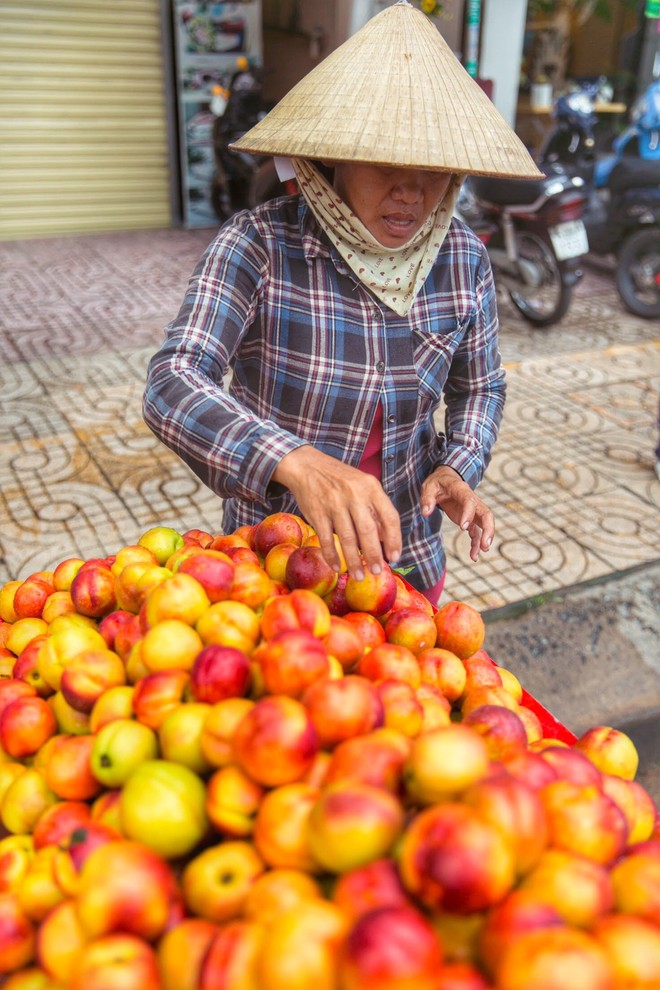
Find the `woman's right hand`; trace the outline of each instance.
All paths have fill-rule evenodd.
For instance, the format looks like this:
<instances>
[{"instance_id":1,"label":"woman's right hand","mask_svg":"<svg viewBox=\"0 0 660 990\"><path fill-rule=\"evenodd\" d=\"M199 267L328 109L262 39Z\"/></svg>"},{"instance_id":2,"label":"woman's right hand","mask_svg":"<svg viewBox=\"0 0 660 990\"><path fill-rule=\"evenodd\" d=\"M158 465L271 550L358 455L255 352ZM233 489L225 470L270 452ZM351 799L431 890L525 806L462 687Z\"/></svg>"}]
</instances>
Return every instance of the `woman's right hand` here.
<instances>
[{"instance_id":1,"label":"woman's right hand","mask_svg":"<svg viewBox=\"0 0 660 990\"><path fill-rule=\"evenodd\" d=\"M338 537L350 576L360 581L364 576L364 564L374 573L379 573L386 561L394 566L402 552L402 537L398 513L377 479L308 445L297 448L283 457L273 475L273 480L284 485L292 492L302 515L316 532L324 558L333 569L340 570L341 564L332 534Z\"/></svg>"}]
</instances>

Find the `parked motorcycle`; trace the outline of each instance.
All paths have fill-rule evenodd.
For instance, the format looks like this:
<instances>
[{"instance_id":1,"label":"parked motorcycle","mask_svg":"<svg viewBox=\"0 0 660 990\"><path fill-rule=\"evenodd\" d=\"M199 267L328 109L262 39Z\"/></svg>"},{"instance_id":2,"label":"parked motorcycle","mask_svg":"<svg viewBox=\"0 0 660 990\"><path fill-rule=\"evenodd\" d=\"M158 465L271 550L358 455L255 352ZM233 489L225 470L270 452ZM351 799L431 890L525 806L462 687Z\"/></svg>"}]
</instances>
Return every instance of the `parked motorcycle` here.
<instances>
[{"instance_id":1,"label":"parked motorcycle","mask_svg":"<svg viewBox=\"0 0 660 990\"><path fill-rule=\"evenodd\" d=\"M614 142L606 154L597 154L594 130L596 121L592 92L586 90L561 97L554 108L556 127L546 140L539 157L541 167L559 163L586 181L588 201L583 218L587 233L590 254L601 256L615 255L616 259L615 280L623 304L633 314L648 318L660 317L660 80L651 84L633 106L630 124Z\"/></svg>"},{"instance_id":2,"label":"parked motorcycle","mask_svg":"<svg viewBox=\"0 0 660 990\"><path fill-rule=\"evenodd\" d=\"M236 70L226 79L226 84L216 86L212 92L210 108L215 117L212 134L215 167L211 185L211 202L218 219L223 221L240 209L249 209L276 196L295 191L291 184L280 180L272 157L230 150L229 145L262 119L271 107L263 101L263 69L250 64L246 57L237 61Z\"/></svg>"},{"instance_id":3,"label":"parked motorcycle","mask_svg":"<svg viewBox=\"0 0 660 990\"><path fill-rule=\"evenodd\" d=\"M647 161L660 161L660 80L654 80L637 99L631 108L629 125L605 148L598 148L595 134L598 118L595 112L595 104L601 84L585 84L579 89L558 97L553 110L555 125L546 138L539 154L539 161L543 163L560 162L579 174L598 189L605 186L615 165L624 158L636 158Z\"/></svg>"},{"instance_id":4,"label":"parked motorcycle","mask_svg":"<svg viewBox=\"0 0 660 990\"><path fill-rule=\"evenodd\" d=\"M583 84L579 89L560 95L555 102L552 111L554 125L543 142L538 157L539 164L561 163L590 183L594 182L594 172L597 160L596 128L598 123L598 117L595 111L595 104L600 94L602 83L599 81Z\"/></svg>"},{"instance_id":5,"label":"parked motorcycle","mask_svg":"<svg viewBox=\"0 0 660 990\"><path fill-rule=\"evenodd\" d=\"M617 163L623 159L635 158L650 162L660 162L660 79L653 81L635 101L630 112L630 123L613 142L611 151L596 158L593 180L596 187L601 188L607 184L612 170Z\"/></svg>"},{"instance_id":6,"label":"parked motorcycle","mask_svg":"<svg viewBox=\"0 0 660 990\"><path fill-rule=\"evenodd\" d=\"M660 160L660 79L656 79L634 103L631 112L631 124L615 143L615 148L619 154L633 153L646 160Z\"/></svg>"},{"instance_id":7,"label":"parked motorcycle","mask_svg":"<svg viewBox=\"0 0 660 990\"><path fill-rule=\"evenodd\" d=\"M487 247L497 288L506 290L513 304L528 322L538 327L548 327L562 319L568 310L574 286L582 275L581 261L589 246L581 217L586 200L582 178L569 176L560 166L549 166L543 179L517 180L470 176L464 181L455 211L457 216L469 225Z\"/></svg>"}]
</instances>

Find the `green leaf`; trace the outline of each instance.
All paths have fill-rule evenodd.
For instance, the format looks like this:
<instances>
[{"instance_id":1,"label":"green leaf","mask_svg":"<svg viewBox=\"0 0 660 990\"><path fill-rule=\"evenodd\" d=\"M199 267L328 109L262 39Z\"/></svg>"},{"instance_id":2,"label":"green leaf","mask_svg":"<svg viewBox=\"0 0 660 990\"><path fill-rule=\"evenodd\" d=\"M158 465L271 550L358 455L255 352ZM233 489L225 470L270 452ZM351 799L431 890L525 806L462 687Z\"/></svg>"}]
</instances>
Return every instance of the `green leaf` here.
<instances>
[{"instance_id":1,"label":"green leaf","mask_svg":"<svg viewBox=\"0 0 660 990\"><path fill-rule=\"evenodd\" d=\"M392 567L391 569L394 573L398 574L403 577L415 570L415 566L414 565L407 567Z\"/></svg>"}]
</instances>

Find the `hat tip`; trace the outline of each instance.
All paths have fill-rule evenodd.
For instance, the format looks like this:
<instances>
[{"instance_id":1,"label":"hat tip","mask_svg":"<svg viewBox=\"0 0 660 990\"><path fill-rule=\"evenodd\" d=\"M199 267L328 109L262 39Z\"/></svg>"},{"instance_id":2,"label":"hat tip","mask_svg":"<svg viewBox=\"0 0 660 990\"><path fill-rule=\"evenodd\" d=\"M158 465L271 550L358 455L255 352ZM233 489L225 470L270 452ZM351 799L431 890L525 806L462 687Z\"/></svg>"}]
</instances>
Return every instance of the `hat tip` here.
<instances>
[{"instance_id":1,"label":"hat tip","mask_svg":"<svg viewBox=\"0 0 660 990\"><path fill-rule=\"evenodd\" d=\"M261 121L230 146L233 150L306 159L328 159L415 168L522 177L534 174L535 166L528 151L475 80L470 77L443 37L419 8L407 0L393 0L302 78Z\"/></svg>"}]
</instances>

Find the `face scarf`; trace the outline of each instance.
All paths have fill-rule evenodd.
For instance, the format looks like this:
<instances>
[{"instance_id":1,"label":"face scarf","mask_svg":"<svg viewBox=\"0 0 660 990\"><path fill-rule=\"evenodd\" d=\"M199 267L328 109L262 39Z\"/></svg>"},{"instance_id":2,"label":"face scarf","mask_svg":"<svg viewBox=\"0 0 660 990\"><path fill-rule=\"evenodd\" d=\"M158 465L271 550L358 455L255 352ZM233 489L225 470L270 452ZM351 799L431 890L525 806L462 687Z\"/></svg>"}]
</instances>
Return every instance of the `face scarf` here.
<instances>
[{"instance_id":1,"label":"face scarf","mask_svg":"<svg viewBox=\"0 0 660 990\"><path fill-rule=\"evenodd\" d=\"M311 162L293 158L292 162L301 191L314 215L344 260L364 285L389 308L403 317L409 312L432 267L449 228L456 200L463 180L462 176L453 175L444 197L419 230L405 245L393 248L387 247L378 242Z\"/></svg>"}]
</instances>

